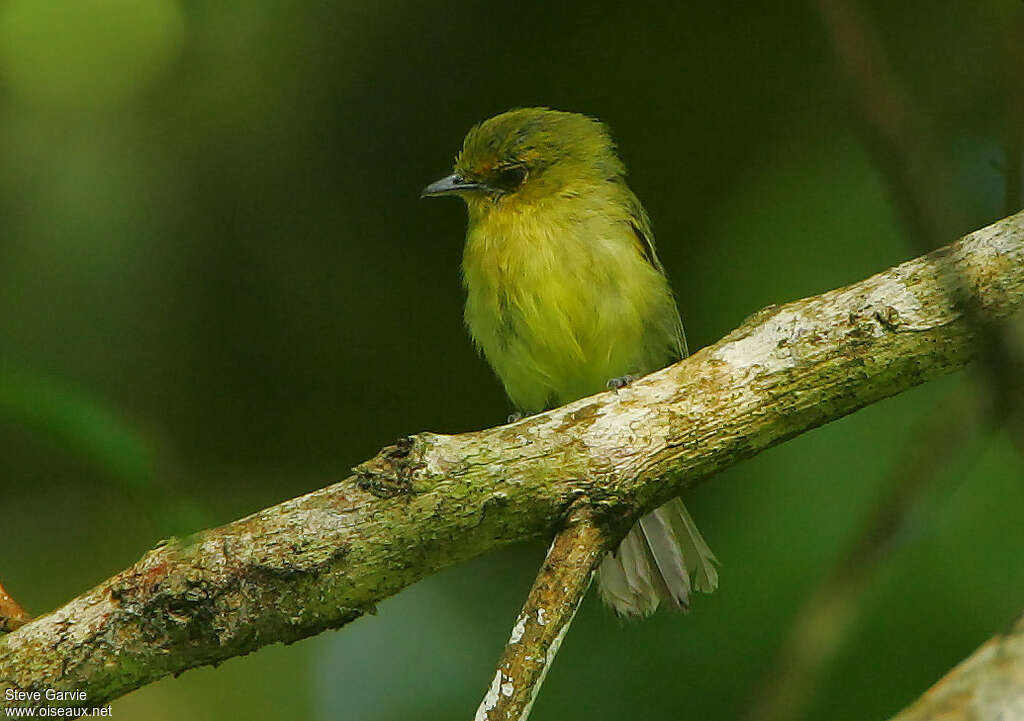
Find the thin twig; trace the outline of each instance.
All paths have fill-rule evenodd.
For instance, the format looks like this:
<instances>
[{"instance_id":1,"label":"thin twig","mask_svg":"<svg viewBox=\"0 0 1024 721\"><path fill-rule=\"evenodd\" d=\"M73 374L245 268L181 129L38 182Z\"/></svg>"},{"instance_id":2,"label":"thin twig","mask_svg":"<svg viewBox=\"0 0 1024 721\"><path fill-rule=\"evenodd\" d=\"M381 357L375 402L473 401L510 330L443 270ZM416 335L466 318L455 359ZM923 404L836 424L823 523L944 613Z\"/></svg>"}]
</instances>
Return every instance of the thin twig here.
<instances>
[{"instance_id":1,"label":"thin twig","mask_svg":"<svg viewBox=\"0 0 1024 721\"><path fill-rule=\"evenodd\" d=\"M564 529L555 537L516 622L490 686L476 713L475 721L525 721L562 641L591 582L593 575L607 548L607 536L586 518Z\"/></svg>"},{"instance_id":2,"label":"thin twig","mask_svg":"<svg viewBox=\"0 0 1024 721\"><path fill-rule=\"evenodd\" d=\"M0 584L0 633L9 632L21 627L30 621L31 617L5 590Z\"/></svg>"}]
</instances>

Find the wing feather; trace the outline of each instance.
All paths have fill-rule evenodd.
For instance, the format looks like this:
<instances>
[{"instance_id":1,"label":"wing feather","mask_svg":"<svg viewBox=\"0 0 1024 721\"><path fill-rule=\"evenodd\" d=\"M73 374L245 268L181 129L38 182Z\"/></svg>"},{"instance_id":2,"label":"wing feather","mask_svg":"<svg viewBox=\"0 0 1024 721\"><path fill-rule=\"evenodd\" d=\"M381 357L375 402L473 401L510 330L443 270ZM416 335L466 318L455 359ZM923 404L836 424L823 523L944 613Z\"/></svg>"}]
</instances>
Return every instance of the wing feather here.
<instances>
[{"instance_id":1,"label":"wing feather","mask_svg":"<svg viewBox=\"0 0 1024 721\"><path fill-rule=\"evenodd\" d=\"M657 255L650 219L638 198L631 193L628 203L629 223L634 235L635 246L639 255L663 276L667 277L665 269ZM677 311L674 329L679 359L689 355L687 343L681 319Z\"/></svg>"}]
</instances>

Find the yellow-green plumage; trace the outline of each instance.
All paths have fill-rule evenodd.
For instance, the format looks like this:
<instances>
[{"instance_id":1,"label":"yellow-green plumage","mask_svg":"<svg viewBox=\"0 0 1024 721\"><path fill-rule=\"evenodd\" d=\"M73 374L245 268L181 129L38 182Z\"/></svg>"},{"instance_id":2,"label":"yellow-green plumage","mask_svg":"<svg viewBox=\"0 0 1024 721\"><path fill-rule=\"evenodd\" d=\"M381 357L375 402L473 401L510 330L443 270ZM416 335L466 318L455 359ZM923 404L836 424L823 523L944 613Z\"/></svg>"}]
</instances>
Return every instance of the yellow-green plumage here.
<instances>
[{"instance_id":1,"label":"yellow-green plumage","mask_svg":"<svg viewBox=\"0 0 1024 721\"><path fill-rule=\"evenodd\" d=\"M585 116L536 108L514 110L481 123L467 135L453 175L426 188L425 195L458 194L467 202L469 221L463 263L467 299L465 318L470 334L496 372L515 408L526 413L538 412L604 390L609 379L651 372L687 355L683 329L669 283L656 256L648 217L625 181L625 170L603 125ZM620 551L601 565L601 594L621 613L648 614L662 601L685 606L692 572L703 591L716 584L713 557L678 500L647 516L626 538Z\"/></svg>"}]
</instances>

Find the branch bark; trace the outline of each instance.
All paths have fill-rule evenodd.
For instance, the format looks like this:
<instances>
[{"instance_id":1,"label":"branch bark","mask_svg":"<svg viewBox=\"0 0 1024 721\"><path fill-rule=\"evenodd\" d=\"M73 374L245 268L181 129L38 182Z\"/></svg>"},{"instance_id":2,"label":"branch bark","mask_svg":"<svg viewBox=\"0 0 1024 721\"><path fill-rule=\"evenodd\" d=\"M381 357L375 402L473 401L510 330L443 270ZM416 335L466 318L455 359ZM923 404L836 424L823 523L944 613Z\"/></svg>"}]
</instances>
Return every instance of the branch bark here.
<instances>
[{"instance_id":1,"label":"branch bark","mask_svg":"<svg viewBox=\"0 0 1024 721\"><path fill-rule=\"evenodd\" d=\"M959 242L845 288L759 312L724 339L681 362L618 391L600 394L510 425L454 436L425 433L403 439L359 467L345 480L219 528L164 542L128 569L56 610L0 638L0 690L85 690L91 705L99 705L166 675L247 653L274 642L290 642L342 625L373 609L375 603L441 568L517 541L553 533L573 509L586 508L611 539L619 538L638 516L677 495L686 487L771 446L967 364L976 354L976 327L963 314L993 322L1018 311L1024 302L1024 216L1023 212L978 231Z\"/></svg>"},{"instance_id":2,"label":"branch bark","mask_svg":"<svg viewBox=\"0 0 1024 721\"><path fill-rule=\"evenodd\" d=\"M555 537L510 636L491 684L475 716L475 721L525 721L528 717L536 696L592 580L595 571L609 547L610 537L587 518L572 523Z\"/></svg>"}]
</instances>

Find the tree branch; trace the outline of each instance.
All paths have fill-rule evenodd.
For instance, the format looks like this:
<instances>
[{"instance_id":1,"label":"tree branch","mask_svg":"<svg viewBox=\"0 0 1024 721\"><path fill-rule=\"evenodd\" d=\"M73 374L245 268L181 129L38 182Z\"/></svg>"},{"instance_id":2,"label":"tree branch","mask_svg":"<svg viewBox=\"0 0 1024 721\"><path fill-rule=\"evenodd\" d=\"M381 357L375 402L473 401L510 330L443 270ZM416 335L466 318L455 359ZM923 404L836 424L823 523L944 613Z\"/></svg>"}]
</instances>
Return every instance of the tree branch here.
<instances>
[{"instance_id":1,"label":"tree branch","mask_svg":"<svg viewBox=\"0 0 1024 721\"><path fill-rule=\"evenodd\" d=\"M929 121L893 70L865 9L855 0L816 0L839 67L850 89L851 99L862 120L862 129L866 144L892 193L896 208L910 239L920 253L930 251L943 244L951 228L965 228L952 187L954 174L940 151ZM1024 368L1024 359L1004 327L984 328L984 317L976 319L980 333L976 343L983 348L982 365L991 386L994 414L1002 420L1019 425L1024 401L1017 381ZM1016 111L1024 107L1018 93L1007 91L1009 120L1007 180L1007 214L1017 213L1020 204L1013 202L1013 194L1019 195L1019 141L1024 138ZM1020 74L1013 43L1016 27L1006 30L1008 79ZM1014 435L1018 448L1024 449L1024 441Z\"/></svg>"},{"instance_id":2,"label":"tree branch","mask_svg":"<svg viewBox=\"0 0 1024 721\"><path fill-rule=\"evenodd\" d=\"M587 518L574 523L556 535L514 627L500 661L494 678L475 716L475 721L525 721L551 664L600 563L609 546L610 538Z\"/></svg>"},{"instance_id":3,"label":"tree branch","mask_svg":"<svg viewBox=\"0 0 1024 721\"><path fill-rule=\"evenodd\" d=\"M546 535L562 524L570 508L586 507L614 542L640 514L678 495L686 487L782 441L967 364L976 354L976 328L963 317L968 305L989 322L1014 314L1024 303L1024 216L1023 212L967 236L964 240L845 288L759 312L719 342L616 393L603 393L507 426L453 436L425 433L404 439L358 467L348 479L219 528L162 543L133 566L55 611L0 639L0 690L80 690L97 706L163 676L244 654L270 643L294 641L343 624L373 609L375 603L441 568L520 540Z\"/></svg>"}]
</instances>

